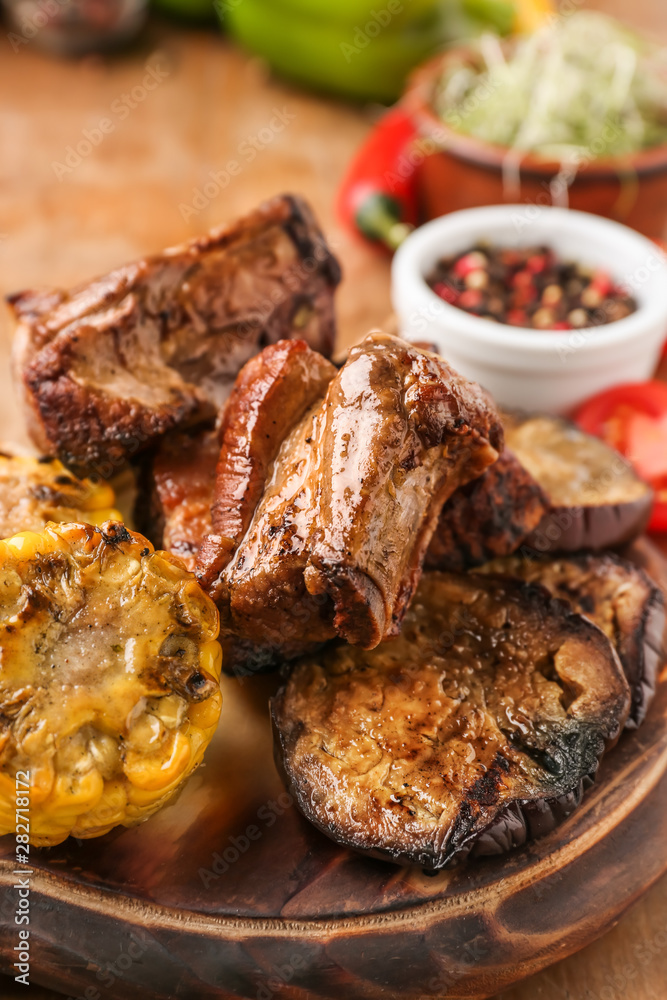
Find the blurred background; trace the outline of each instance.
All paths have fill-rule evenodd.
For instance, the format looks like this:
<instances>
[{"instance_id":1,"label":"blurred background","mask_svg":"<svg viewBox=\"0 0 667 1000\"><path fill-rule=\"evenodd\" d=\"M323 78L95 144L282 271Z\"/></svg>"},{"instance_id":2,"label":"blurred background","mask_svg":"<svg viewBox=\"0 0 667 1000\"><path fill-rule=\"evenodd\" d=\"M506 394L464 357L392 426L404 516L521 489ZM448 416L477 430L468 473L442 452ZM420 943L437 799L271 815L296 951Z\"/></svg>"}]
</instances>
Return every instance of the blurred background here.
<instances>
[{"instance_id":1,"label":"blurred background","mask_svg":"<svg viewBox=\"0 0 667 1000\"><path fill-rule=\"evenodd\" d=\"M530 30L555 8L548 0L280 0L204 0L157 0L147 9L141 0L4 0L5 21L0 38L0 282L3 294L22 288L77 283L142 254L186 239L248 210L260 200L287 189L309 198L346 273L338 299L341 339L347 344L383 321L389 309L389 259L354 237L335 212L336 193L350 161L388 103L400 95L408 70L446 42L488 31ZM657 40L667 41L667 14L663 0L565 0L563 17L593 6L621 19ZM0 418L6 428L13 414L7 371L0 383ZM2 344L10 335L3 316Z\"/></svg>"},{"instance_id":2,"label":"blurred background","mask_svg":"<svg viewBox=\"0 0 667 1000\"><path fill-rule=\"evenodd\" d=\"M470 46L491 65L513 31L525 39L546 28L570 32L567 43L584 49L578 93L568 94L567 79L552 65L516 81L516 91L484 104L493 113L469 118L478 139L555 161L547 180L557 173L565 151L594 149L596 132L589 119L604 95L618 92L625 108L631 91L635 138L630 146L603 148L598 158L616 157L625 167L603 210L631 222L655 239L667 236L667 115L665 54L656 47L667 44L667 5L660 0L520 0L214 0L4 0L0 44L0 291L76 284L137 257L176 244L246 212L262 200L282 191L295 191L309 199L345 272L338 301L340 343L346 346L390 316L389 252L360 236L354 180L389 187L380 212L361 226L390 243L401 239L401 225L431 215L438 207L472 205L495 197L474 182L472 168L436 177L415 182L405 160L408 137L404 118L359 161L359 153L390 107L404 94L411 71L446 47ZM603 996L609 973L667 916L667 889L663 881L610 937L511 993L513 999L584 997L577 984L586 967L587 996ZM10 321L4 313L0 326L0 424L3 438L25 441L23 422L13 398L9 369ZM602 77L594 25L593 44L576 36L575 18L590 10L601 11L639 33L641 41L617 24L604 52L615 52L610 78ZM644 1000L664 997L663 956L634 964L633 993ZM544 135L518 140L526 100L534 112L538 83ZM642 215L634 217L642 175L635 158L648 157L647 175L657 181ZM412 90L400 106L423 139L431 140ZM645 57L650 69L640 78L632 74ZM438 146L426 144L419 167ZM466 67L456 86L469 86Z\"/></svg>"}]
</instances>

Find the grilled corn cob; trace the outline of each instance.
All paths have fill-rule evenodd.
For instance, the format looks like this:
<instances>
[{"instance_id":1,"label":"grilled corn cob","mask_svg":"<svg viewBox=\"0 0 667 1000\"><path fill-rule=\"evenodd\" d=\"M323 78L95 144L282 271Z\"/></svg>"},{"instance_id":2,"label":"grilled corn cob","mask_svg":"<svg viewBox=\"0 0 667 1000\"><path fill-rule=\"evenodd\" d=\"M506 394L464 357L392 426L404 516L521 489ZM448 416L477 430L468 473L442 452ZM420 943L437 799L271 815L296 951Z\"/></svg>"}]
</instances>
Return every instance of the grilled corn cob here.
<instances>
[{"instance_id":1,"label":"grilled corn cob","mask_svg":"<svg viewBox=\"0 0 667 1000\"><path fill-rule=\"evenodd\" d=\"M144 820L166 802L200 761L218 722L221 705L217 609L175 557L155 550L143 536L128 531L121 523L110 521L98 528L82 523L50 524L39 533L25 531L0 543L0 834L15 831L16 772L30 772L30 842L39 845L57 844L71 834L83 838L102 835L118 824L130 826Z\"/></svg>"},{"instance_id":2,"label":"grilled corn cob","mask_svg":"<svg viewBox=\"0 0 667 1000\"><path fill-rule=\"evenodd\" d=\"M0 538L5 538L24 530L39 531L50 521L62 523L77 521L100 524L107 520L120 520L120 514L114 509L115 499L113 490L106 482L75 478L56 458L34 458L0 453Z\"/></svg>"}]
</instances>

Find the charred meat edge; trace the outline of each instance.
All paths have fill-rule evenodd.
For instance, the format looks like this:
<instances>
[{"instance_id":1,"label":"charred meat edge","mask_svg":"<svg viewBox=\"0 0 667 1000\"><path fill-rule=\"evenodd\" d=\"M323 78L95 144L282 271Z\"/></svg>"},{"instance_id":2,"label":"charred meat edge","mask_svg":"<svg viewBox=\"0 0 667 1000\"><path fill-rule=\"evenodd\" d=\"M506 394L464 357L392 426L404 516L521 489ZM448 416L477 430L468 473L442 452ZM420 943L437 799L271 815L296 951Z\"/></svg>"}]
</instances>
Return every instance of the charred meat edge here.
<instances>
[{"instance_id":1,"label":"charred meat edge","mask_svg":"<svg viewBox=\"0 0 667 1000\"><path fill-rule=\"evenodd\" d=\"M338 375L308 353L299 356L298 349L268 348L242 372L224 416L225 431L217 477L212 534L202 545L197 571L200 582L215 598L224 614L230 599L237 603L234 577L227 574L231 558L243 552L243 540L263 491L271 460L295 423L313 403L321 425L316 438L330 444L335 456L349 434L362 436L366 408L383 426L369 437L368 447L382 453L373 467L372 481L364 486L360 500L365 518L373 517L373 506L395 471L405 475L422 464L430 451L420 526L411 536L400 579L388 582L398 590L385 594L384 581L376 582L364 562L351 558L353 545L340 533L361 531L360 558L370 542L369 527L352 515L351 502L337 495L331 484L331 461L320 460L317 472L318 517L302 552L291 560L290 591L328 596L333 606L333 628L350 641L372 647L389 631L397 629L420 575L423 557L441 506L457 483L476 475L493 460L502 444L502 428L482 389L458 377L441 359L428 355L394 338L376 333L350 352L350 357ZM321 642L336 634L323 624L316 636ZM320 512L330 502L333 530ZM223 632L236 631L240 638L253 639L231 624L223 626ZM244 609L252 596L252 581L241 598ZM290 573L282 556L281 574ZM314 397L323 395L319 411ZM410 439L411 454L402 455ZM351 423L339 426L346 413ZM307 361L309 371L304 371L300 357ZM254 620L253 635L261 635ZM378 507L377 516L387 515Z\"/></svg>"},{"instance_id":2,"label":"charred meat edge","mask_svg":"<svg viewBox=\"0 0 667 1000\"><path fill-rule=\"evenodd\" d=\"M407 472L426 461L431 449L445 448L442 464L434 462L428 482L430 494L415 535L407 542L411 556L405 563L397 590L393 594L357 560L356 565L346 565L339 555L349 543L349 533L357 524L357 519L367 514L367 505L379 501L379 490L388 484L380 479L369 484L369 495L353 513L350 504L341 515L342 499L333 489L333 480L324 479L323 494L329 497L331 509L338 505L336 524L332 515L329 524L318 530L305 573L307 590L312 594L325 594L333 601L336 633L353 643L370 649L388 635L396 634L420 578L425 555L443 505L457 486L474 478L496 460L503 445L503 432L491 400L479 386L460 377L444 360L393 337L377 333L370 336L351 352L346 365L330 385L324 402L325 432L341 446L344 436L336 425L337 415L344 407L351 408L350 398L357 391L353 405L360 410L369 405L369 394L398 390L402 395L407 429L415 431L421 453L402 456L401 469ZM373 368L367 385L348 385L348 373L352 382L353 365L372 360ZM388 414L381 432L389 450L396 447ZM381 453L384 440L374 440L372 445ZM393 553L387 552L387 566L396 561ZM347 532L340 529L347 519ZM387 473L401 471L395 467Z\"/></svg>"},{"instance_id":3,"label":"charred meat edge","mask_svg":"<svg viewBox=\"0 0 667 1000\"><path fill-rule=\"evenodd\" d=\"M340 267L328 248L308 205L301 198L283 194L238 220L188 243L118 269L71 291L25 291L7 297L19 324L13 350L15 380L21 391L31 436L42 452L56 453L66 465L80 472L94 471L106 478L128 459L153 446L164 433L213 417L217 406L189 370L190 356L179 359L177 338L189 337L196 324L211 329L209 314L216 313L214 329L230 343L231 379L252 353L268 342L298 334L327 355L333 350L335 328L332 293L340 278ZM197 301L189 301L186 286L200 264L212 255L247 244L248 269L252 274L252 249L260 236L273 230L285 232L304 268L287 268L283 278L285 294L266 316L251 299L227 317L218 289L199 287ZM144 400L95 385L93 354L96 335L114 355L120 375L136 371L123 351L132 347L134 332L143 322L159 326L159 349L152 332L145 350L162 352L157 367L145 363L154 381L141 374ZM92 368L89 380L75 373L74 367L83 361ZM229 376L227 372L215 391L224 397ZM80 356L82 335L90 344L89 353ZM213 385L217 376L209 369L201 375ZM308 329L299 330L301 312ZM168 268L175 274L166 280ZM165 354L164 343L172 345Z\"/></svg>"},{"instance_id":4,"label":"charred meat edge","mask_svg":"<svg viewBox=\"0 0 667 1000\"><path fill-rule=\"evenodd\" d=\"M224 412L220 431L221 449L217 465L211 516L213 532L203 540L197 564L197 577L215 600L220 600L224 585L221 575L248 528L265 487L268 471L284 439L315 401L322 396L336 373L335 367L301 340L280 342L265 349L245 365L238 377Z\"/></svg>"},{"instance_id":5,"label":"charred meat edge","mask_svg":"<svg viewBox=\"0 0 667 1000\"><path fill-rule=\"evenodd\" d=\"M220 449L219 434L213 426L203 425L191 431L175 432L164 437L155 451L138 463L138 486L134 514L134 520L138 530L152 541L156 548L165 549L180 558L190 572L194 572L202 540L211 530L211 508L216 464Z\"/></svg>"},{"instance_id":6,"label":"charred meat edge","mask_svg":"<svg viewBox=\"0 0 667 1000\"><path fill-rule=\"evenodd\" d=\"M511 555L538 526L549 508L549 501L543 490L506 447L496 462L479 477L456 491L444 505L433 537L426 555L425 568L460 571L479 565L491 559Z\"/></svg>"}]
</instances>

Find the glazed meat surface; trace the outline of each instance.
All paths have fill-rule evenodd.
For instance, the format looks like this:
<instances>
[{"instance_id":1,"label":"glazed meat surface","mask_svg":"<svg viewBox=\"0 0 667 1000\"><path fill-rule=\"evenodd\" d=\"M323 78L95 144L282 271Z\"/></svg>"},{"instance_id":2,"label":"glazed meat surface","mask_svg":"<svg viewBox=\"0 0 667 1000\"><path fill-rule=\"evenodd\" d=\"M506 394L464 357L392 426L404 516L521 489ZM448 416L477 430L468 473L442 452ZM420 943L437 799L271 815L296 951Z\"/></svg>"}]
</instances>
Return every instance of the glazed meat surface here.
<instances>
[{"instance_id":1,"label":"glazed meat surface","mask_svg":"<svg viewBox=\"0 0 667 1000\"><path fill-rule=\"evenodd\" d=\"M206 544L216 549L214 557L218 571L232 546L240 541L264 488L268 466L279 447L286 427L300 417L311 402L322 395L336 370L321 354L309 349L305 341L283 341L259 354L246 365L235 384L228 407L224 408L219 429L201 429L166 436L146 470L141 493L150 500L139 513L138 520L149 537L162 547L183 559L189 569L194 570L201 545L213 532L213 519L220 534ZM258 433L244 434L245 427L254 427L257 407L273 411L273 416ZM221 441L227 442L219 469ZM221 487L216 492L216 479Z\"/></svg>"},{"instance_id":2,"label":"glazed meat surface","mask_svg":"<svg viewBox=\"0 0 667 1000\"><path fill-rule=\"evenodd\" d=\"M509 450L505 449L494 464L487 469L482 476L456 491L444 506L434 535L428 550L425 563L427 568L458 571L479 565L491 559L511 555L540 523L550 507L549 499L539 485Z\"/></svg>"},{"instance_id":3,"label":"glazed meat surface","mask_svg":"<svg viewBox=\"0 0 667 1000\"><path fill-rule=\"evenodd\" d=\"M643 570L611 553L600 555L586 554L571 557L526 559L518 558L498 559L480 568L480 572L510 576L543 586L555 597L567 602L573 610L586 616L601 628L616 648L631 690L632 704L626 727L634 730L641 724L655 692L656 674L662 657L665 622L664 599L662 593Z\"/></svg>"},{"instance_id":4,"label":"glazed meat surface","mask_svg":"<svg viewBox=\"0 0 667 1000\"><path fill-rule=\"evenodd\" d=\"M600 629L530 585L480 576L427 573L423 577L398 638L369 651L336 644L299 661L272 704L277 760L298 805L307 818L335 841L395 862L438 868L469 852L497 853L547 830L580 801L582 781L595 770L605 747L617 737L630 708L628 686L614 649Z\"/></svg>"},{"instance_id":5,"label":"glazed meat surface","mask_svg":"<svg viewBox=\"0 0 667 1000\"><path fill-rule=\"evenodd\" d=\"M388 336L376 333L351 350L347 362L338 372L297 342L268 348L242 373L225 415L225 433L218 469L213 516L214 533L202 546L197 574L220 607L223 633L263 644L283 654L286 647L324 641L337 635L369 649L397 631L421 574L421 565L443 503L459 485L479 475L495 459L502 444L502 428L483 390L457 376L442 359Z\"/></svg>"},{"instance_id":6,"label":"glazed meat surface","mask_svg":"<svg viewBox=\"0 0 667 1000\"><path fill-rule=\"evenodd\" d=\"M341 273L306 203L288 195L277 198L241 219L182 246L120 268L95 281L70 291L23 292L9 299L19 323L14 348L15 377L23 395L31 436L42 451L55 454L72 468L92 470L106 477L129 457L154 444L165 432L212 416L227 397L242 365L266 344L297 335L325 354L332 352L335 329L332 295Z\"/></svg>"},{"instance_id":7,"label":"glazed meat surface","mask_svg":"<svg viewBox=\"0 0 667 1000\"><path fill-rule=\"evenodd\" d=\"M216 465L220 449L219 433L213 427L166 435L142 476L136 520L141 529L157 547L164 549L179 557L192 573L194 569L202 539L212 531L211 514Z\"/></svg>"}]
</instances>

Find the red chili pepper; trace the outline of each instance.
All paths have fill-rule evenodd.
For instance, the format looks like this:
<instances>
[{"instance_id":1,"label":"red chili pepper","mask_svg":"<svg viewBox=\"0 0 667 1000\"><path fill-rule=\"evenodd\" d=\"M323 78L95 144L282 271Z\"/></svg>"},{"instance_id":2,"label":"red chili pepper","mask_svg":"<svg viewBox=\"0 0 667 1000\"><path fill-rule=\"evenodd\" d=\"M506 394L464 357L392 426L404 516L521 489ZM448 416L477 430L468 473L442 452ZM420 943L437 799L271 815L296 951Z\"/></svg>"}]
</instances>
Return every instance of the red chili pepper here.
<instances>
[{"instance_id":1,"label":"red chili pepper","mask_svg":"<svg viewBox=\"0 0 667 1000\"><path fill-rule=\"evenodd\" d=\"M416 135L416 128L410 115L399 104L385 114L375 126L353 160L339 190L336 209L342 222L366 238L394 251L418 221L417 199L415 185L416 164L409 154Z\"/></svg>"}]
</instances>

